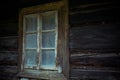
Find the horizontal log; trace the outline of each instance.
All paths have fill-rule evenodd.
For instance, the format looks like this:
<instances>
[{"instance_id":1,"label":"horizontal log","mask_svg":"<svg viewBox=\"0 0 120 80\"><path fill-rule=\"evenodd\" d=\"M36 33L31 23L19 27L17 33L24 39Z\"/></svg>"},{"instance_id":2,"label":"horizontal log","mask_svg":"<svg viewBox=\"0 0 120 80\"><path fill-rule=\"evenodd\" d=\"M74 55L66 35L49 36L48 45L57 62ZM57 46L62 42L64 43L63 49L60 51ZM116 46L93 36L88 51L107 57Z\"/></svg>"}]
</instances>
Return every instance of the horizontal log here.
<instances>
[{"instance_id":1,"label":"horizontal log","mask_svg":"<svg viewBox=\"0 0 120 80\"><path fill-rule=\"evenodd\" d=\"M86 23L101 22L111 22L112 23L119 22L120 18L119 16L120 12L115 11L115 8L114 10L113 8L114 11L108 10L101 11L95 10L94 10L80 11L82 10L74 12L72 12L70 14L70 16L69 20L70 18L69 22L70 20L70 24L75 25L73 24L77 24L80 23L78 24ZM97 11L99 12L96 12ZM115 13L112 13L113 12ZM88 14L85 14L86 13Z\"/></svg>"},{"instance_id":2,"label":"horizontal log","mask_svg":"<svg viewBox=\"0 0 120 80\"><path fill-rule=\"evenodd\" d=\"M15 77L16 79L16 75L18 71L17 66L0 66L0 80L14 80Z\"/></svg>"},{"instance_id":3,"label":"horizontal log","mask_svg":"<svg viewBox=\"0 0 120 80\"><path fill-rule=\"evenodd\" d=\"M17 74L17 77L21 78L22 77L33 78L39 80L57 80L55 79L60 80L67 80L64 75L55 71L37 71L33 70L35 71L30 70L32 71L20 72Z\"/></svg>"},{"instance_id":4,"label":"horizontal log","mask_svg":"<svg viewBox=\"0 0 120 80\"><path fill-rule=\"evenodd\" d=\"M78 1L70 0L69 2L70 8L72 8L82 5L83 8L86 7L90 6L88 7L92 6L101 5L107 3L117 3L119 1L115 0L108 0L110 1L106 0L102 1L104 0L100 1L102 0L82 0Z\"/></svg>"},{"instance_id":5,"label":"horizontal log","mask_svg":"<svg viewBox=\"0 0 120 80\"><path fill-rule=\"evenodd\" d=\"M9 73L17 73L18 71L18 70L17 66L6 66L0 65L0 72L2 72L6 73L4 72Z\"/></svg>"},{"instance_id":6,"label":"horizontal log","mask_svg":"<svg viewBox=\"0 0 120 80\"><path fill-rule=\"evenodd\" d=\"M98 67L95 66L87 65L88 66L84 65L77 65L71 64L70 67L71 65L71 69L77 69L84 70L88 70L89 72L89 70L93 71L97 71L108 72L120 72L120 69L119 68L107 67L96 66Z\"/></svg>"},{"instance_id":7,"label":"horizontal log","mask_svg":"<svg viewBox=\"0 0 120 80\"><path fill-rule=\"evenodd\" d=\"M99 54L93 54L95 53L91 54L93 53L89 54L91 53L87 54L83 53L81 54L71 54L70 61L71 67L74 66L72 67L81 68L90 68L88 67L92 68L105 69L111 69L120 70L119 66L120 67L119 61L120 63L120 55L118 54L111 53L110 55L110 53L104 54L103 53Z\"/></svg>"},{"instance_id":8,"label":"horizontal log","mask_svg":"<svg viewBox=\"0 0 120 80\"><path fill-rule=\"evenodd\" d=\"M17 51L18 49L18 36L9 36L5 37L0 37L0 51Z\"/></svg>"},{"instance_id":9,"label":"horizontal log","mask_svg":"<svg viewBox=\"0 0 120 80\"><path fill-rule=\"evenodd\" d=\"M92 13L97 11L98 12L103 11L101 12L105 11L103 12L111 11L111 13L109 14L116 12L114 11L118 12L118 11L120 7L119 8L119 3L115 2L105 2L101 3L95 3L81 4L70 8L70 14L72 15L78 13L82 13L83 14L84 12L84 15L87 11L87 13L92 12Z\"/></svg>"},{"instance_id":10,"label":"horizontal log","mask_svg":"<svg viewBox=\"0 0 120 80\"><path fill-rule=\"evenodd\" d=\"M72 80L76 79L74 80L119 80L120 79L119 74L120 76L120 72L109 72L98 70L88 70L84 69L86 70L81 69L83 70L79 69L72 69L70 72L70 78L73 78L70 80L74 79Z\"/></svg>"},{"instance_id":11,"label":"horizontal log","mask_svg":"<svg viewBox=\"0 0 120 80\"><path fill-rule=\"evenodd\" d=\"M1 52L0 50L0 65L14 65L14 66L18 64L18 52L16 51L3 51Z\"/></svg>"},{"instance_id":12,"label":"horizontal log","mask_svg":"<svg viewBox=\"0 0 120 80\"><path fill-rule=\"evenodd\" d=\"M40 0L42 1L36 0L27 1L23 0L21 0L19 1L20 7L19 5L20 8L32 6L39 5L52 2L61 1L59 0Z\"/></svg>"},{"instance_id":13,"label":"horizontal log","mask_svg":"<svg viewBox=\"0 0 120 80\"><path fill-rule=\"evenodd\" d=\"M94 22L99 21L99 22L106 21L116 21L120 19L119 16L120 13L119 10L120 9L119 4L117 1L104 1L106 2L102 1L97 3L93 1L93 3L89 3L89 0L88 2L84 1L88 4L83 3L83 4L75 2L77 4L79 5L75 5L72 7L70 7L70 14L69 12L70 16L70 24L83 23L88 22L86 23L90 22ZM74 3L74 2L72 3L73 5Z\"/></svg>"},{"instance_id":14,"label":"horizontal log","mask_svg":"<svg viewBox=\"0 0 120 80\"><path fill-rule=\"evenodd\" d=\"M120 45L119 47L120 43L120 38L119 33L120 35L119 25L111 24L103 24L99 25L87 25L85 26L83 25L79 27L74 27L70 28L70 32L69 41L70 41L69 43L70 49L74 49L89 50L112 50L116 51L118 50L119 52Z\"/></svg>"},{"instance_id":15,"label":"horizontal log","mask_svg":"<svg viewBox=\"0 0 120 80\"><path fill-rule=\"evenodd\" d=\"M71 50L71 54L70 57L94 57L98 58L107 57L115 57L116 55L116 57L120 56L120 53L98 53L86 52L80 52L76 51L78 52L72 52Z\"/></svg>"},{"instance_id":16,"label":"horizontal log","mask_svg":"<svg viewBox=\"0 0 120 80\"><path fill-rule=\"evenodd\" d=\"M80 9L85 8L91 7L95 6L93 7L99 6L103 6L108 5L114 3L112 2L107 2L101 3L103 2L99 3L88 3L84 4L86 3L79 5L75 6L70 8L70 10L75 9L77 9L82 8Z\"/></svg>"}]
</instances>

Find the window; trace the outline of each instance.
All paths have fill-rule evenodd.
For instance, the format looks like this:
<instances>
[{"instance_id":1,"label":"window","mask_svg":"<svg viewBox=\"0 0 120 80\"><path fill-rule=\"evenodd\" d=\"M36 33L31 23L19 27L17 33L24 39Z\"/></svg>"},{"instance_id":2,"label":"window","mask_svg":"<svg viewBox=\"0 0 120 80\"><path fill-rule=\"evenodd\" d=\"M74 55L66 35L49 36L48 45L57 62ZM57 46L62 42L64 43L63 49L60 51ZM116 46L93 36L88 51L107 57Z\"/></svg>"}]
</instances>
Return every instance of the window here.
<instances>
[{"instance_id":1,"label":"window","mask_svg":"<svg viewBox=\"0 0 120 80\"><path fill-rule=\"evenodd\" d=\"M56 64L55 64L57 52L57 35L58 29L57 31L58 27L58 18L57 20L58 15L57 11L46 11L48 12L36 13L32 14L24 15L24 23L23 21L24 26L22 27L24 27L23 36L24 34L23 39L23 66L24 68L41 69L48 69L57 70Z\"/></svg>"},{"instance_id":2,"label":"window","mask_svg":"<svg viewBox=\"0 0 120 80\"><path fill-rule=\"evenodd\" d=\"M47 80L45 79L33 79L23 78L19 79L22 80Z\"/></svg>"},{"instance_id":3,"label":"window","mask_svg":"<svg viewBox=\"0 0 120 80\"><path fill-rule=\"evenodd\" d=\"M20 62L19 66L19 70L18 77L20 77L20 80L56 80L57 77L57 80L65 80L68 78L69 70L69 61L68 46L67 41L68 43L68 31L67 33L68 29L66 14L67 16L67 11L63 2L64 1L60 1L58 2L50 3L42 5L34 6L22 9L19 16L19 38L20 36L19 43L19 53L20 57L19 62Z\"/></svg>"}]
</instances>

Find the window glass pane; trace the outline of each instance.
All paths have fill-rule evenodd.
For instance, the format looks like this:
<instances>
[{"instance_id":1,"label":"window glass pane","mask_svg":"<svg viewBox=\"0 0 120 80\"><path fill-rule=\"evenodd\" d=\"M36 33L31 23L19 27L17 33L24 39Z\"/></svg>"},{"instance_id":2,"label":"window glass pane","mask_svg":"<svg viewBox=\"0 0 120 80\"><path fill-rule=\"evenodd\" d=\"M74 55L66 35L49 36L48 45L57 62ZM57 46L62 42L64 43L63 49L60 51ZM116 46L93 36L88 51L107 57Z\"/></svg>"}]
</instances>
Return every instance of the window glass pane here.
<instances>
[{"instance_id":1,"label":"window glass pane","mask_svg":"<svg viewBox=\"0 0 120 80\"><path fill-rule=\"evenodd\" d=\"M37 59L36 61L37 54L36 50L26 50L25 53L25 65L28 66L32 67L36 65L36 63Z\"/></svg>"},{"instance_id":2,"label":"window glass pane","mask_svg":"<svg viewBox=\"0 0 120 80\"><path fill-rule=\"evenodd\" d=\"M27 34L25 40L25 48L36 48L37 46L37 35L35 34Z\"/></svg>"},{"instance_id":3,"label":"window glass pane","mask_svg":"<svg viewBox=\"0 0 120 80\"><path fill-rule=\"evenodd\" d=\"M42 48L54 48L55 46L55 33L53 32L45 32L43 33L42 34Z\"/></svg>"},{"instance_id":4,"label":"window glass pane","mask_svg":"<svg viewBox=\"0 0 120 80\"><path fill-rule=\"evenodd\" d=\"M37 31L37 15L35 14L30 14L32 15L27 15L25 19L26 31L28 32L32 32Z\"/></svg>"},{"instance_id":5,"label":"window glass pane","mask_svg":"<svg viewBox=\"0 0 120 80\"><path fill-rule=\"evenodd\" d=\"M55 29L55 25L56 27L55 22L55 13L51 12L49 12L42 15L42 29L45 30Z\"/></svg>"},{"instance_id":6,"label":"window glass pane","mask_svg":"<svg viewBox=\"0 0 120 80\"><path fill-rule=\"evenodd\" d=\"M46 80L44 79L33 79L23 78L19 79L22 80Z\"/></svg>"},{"instance_id":7,"label":"window glass pane","mask_svg":"<svg viewBox=\"0 0 120 80\"><path fill-rule=\"evenodd\" d=\"M27 78L22 78L19 80L30 80Z\"/></svg>"},{"instance_id":8,"label":"window glass pane","mask_svg":"<svg viewBox=\"0 0 120 80\"><path fill-rule=\"evenodd\" d=\"M42 59L41 66L47 67L48 68L56 66L55 65L55 50L42 50Z\"/></svg>"}]
</instances>

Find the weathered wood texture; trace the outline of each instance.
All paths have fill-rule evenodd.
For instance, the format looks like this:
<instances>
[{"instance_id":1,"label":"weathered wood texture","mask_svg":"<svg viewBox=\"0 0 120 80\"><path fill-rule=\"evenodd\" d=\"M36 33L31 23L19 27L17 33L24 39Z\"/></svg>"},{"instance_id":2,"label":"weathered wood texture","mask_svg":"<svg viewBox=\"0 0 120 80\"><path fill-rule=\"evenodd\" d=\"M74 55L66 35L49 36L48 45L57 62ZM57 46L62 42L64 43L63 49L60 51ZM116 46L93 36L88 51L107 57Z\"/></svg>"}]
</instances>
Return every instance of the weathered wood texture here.
<instances>
[{"instance_id":1,"label":"weathered wood texture","mask_svg":"<svg viewBox=\"0 0 120 80\"><path fill-rule=\"evenodd\" d=\"M0 80L13 80L17 77L14 75L16 75L18 71L17 64L18 66L18 24L17 26L18 22L16 14L17 16L16 12L12 18L7 15L5 17L3 20L0 20L1 21L0 24L1 27L0 32Z\"/></svg>"},{"instance_id":2,"label":"weathered wood texture","mask_svg":"<svg viewBox=\"0 0 120 80\"><path fill-rule=\"evenodd\" d=\"M119 23L120 20L119 15L120 14L119 9L120 9L119 2L115 0L111 0L107 1L109 0L104 1L96 0L80 0L78 1L70 0L70 23L72 27L75 26L76 26L80 27L80 25L89 24L97 24L112 23Z\"/></svg>"},{"instance_id":3,"label":"weathered wood texture","mask_svg":"<svg viewBox=\"0 0 120 80\"><path fill-rule=\"evenodd\" d=\"M97 70L99 71L95 70L88 70L84 69L86 70L82 69L83 70L77 69L72 69L71 72L72 77L70 77L70 80L119 80L120 79L119 74L120 76L120 73L114 72L109 72L102 70L104 71Z\"/></svg>"},{"instance_id":4,"label":"weathered wood texture","mask_svg":"<svg viewBox=\"0 0 120 80\"><path fill-rule=\"evenodd\" d=\"M0 40L0 80L13 80L14 79L16 74L17 74L18 68L17 70L18 60L18 50L17 52L18 47L17 49L18 43L17 45L18 41L18 37L14 36L11 36L7 37L1 37Z\"/></svg>"},{"instance_id":5,"label":"weathered wood texture","mask_svg":"<svg viewBox=\"0 0 120 80\"><path fill-rule=\"evenodd\" d=\"M18 64L18 15L19 11L21 8L30 6L39 5L45 3L57 1L59 0L41 0L43 1L35 0L26 1L24 0L19 0L17 1L13 0L11 1L2 1L0 6L0 8L2 12L0 14L0 29L1 27L0 32L0 80L14 80L16 77L16 75L18 71L18 66L17 68Z\"/></svg>"},{"instance_id":6,"label":"weathered wood texture","mask_svg":"<svg viewBox=\"0 0 120 80\"><path fill-rule=\"evenodd\" d=\"M120 80L120 51L120 35L119 37L120 31L119 27L120 25L120 11L119 13L120 8L118 0L70 0L69 8L70 12L69 11L70 29L69 37L70 63L70 80ZM37 5L42 3L51 2L51 0L41 0L43 1L35 0L22 0L16 1L12 0L14 1L7 1L8 4L6 4L6 1L1 2L0 8L2 12L1 11L0 20L0 27L1 25L0 34L1 38L0 39L0 80L13 80L16 74L18 69L16 67L18 63L17 60L18 56L17 47L18 49L17 40L18 38L12 36L18 36L18 26L17 28L18 20L18 14L19 10L23 7ZM5 6L9 6L10 7L5 8ZM9 10L11 11L6 11Z\"/></svg>"},{"instance_id":7,"label":"weathered wood texture","mask_svg":"<svg viewBox=\"0 0 120 80\"><path fill-rule=\"evenodd\" d=\"M120 7L118 2L114 0L107 1L95 0L82 0L78 1L70 0L70 30L69 37L70 57L70 80L118 80L120 79L119 74L120 76L120 41L119 43L120 39L119 33L120 35L120 28L119 30L120 24L120 15L119 17L120 12L119 11Z\"/></svg>"},{"instance_id":8,"label":"weathered wood texture","mask_svg":"<svg viewBox=\"0 0 120 80\"><path fill-rule=\"evenodd\" d=\"M119 33L120 35L119 25L115 24L86 24L88 25L84 24L86 25L82 25L79 27L71 27L70 32L70 48L79 48L80 51L80 49L83 50L92 50L107 51L105 52L110 51L114 51L112 52L116 51L116 52L120 50L120 38Z\"/></svg>"}]
</instances>

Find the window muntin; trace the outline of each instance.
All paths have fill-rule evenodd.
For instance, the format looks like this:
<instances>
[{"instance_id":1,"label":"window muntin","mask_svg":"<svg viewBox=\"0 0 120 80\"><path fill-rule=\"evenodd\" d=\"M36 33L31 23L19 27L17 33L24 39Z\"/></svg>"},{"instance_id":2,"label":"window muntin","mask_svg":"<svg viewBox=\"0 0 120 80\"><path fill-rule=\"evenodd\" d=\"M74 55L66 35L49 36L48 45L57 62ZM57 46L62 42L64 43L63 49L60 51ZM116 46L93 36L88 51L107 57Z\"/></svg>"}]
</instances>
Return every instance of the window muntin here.
<instances>
[{"instance_id":1,"label":"window muntin","mask_svg":"<svg viewBox=\"0 0 120 80\"><path fill-rule=\"evenodd\" d=\"M24 29L23 32L23 67L25 68L29 68L34 69L32 68L41 69L52 69L56 70L57 69L56 67L55 60L56 62L57 48L57 31L58 23L57 16L58 18L57 13L57 11L47 11L49 12L38 13L25 15L24 17L23 28Z\"/></svg>"}]
</instances>

